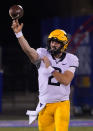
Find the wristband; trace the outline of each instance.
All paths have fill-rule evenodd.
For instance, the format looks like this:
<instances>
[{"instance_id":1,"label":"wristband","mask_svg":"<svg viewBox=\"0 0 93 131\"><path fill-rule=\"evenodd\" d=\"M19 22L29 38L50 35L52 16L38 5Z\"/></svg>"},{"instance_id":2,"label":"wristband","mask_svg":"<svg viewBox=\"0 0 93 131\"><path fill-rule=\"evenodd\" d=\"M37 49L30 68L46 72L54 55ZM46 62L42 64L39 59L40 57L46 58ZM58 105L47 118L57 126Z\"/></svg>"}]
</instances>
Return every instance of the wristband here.
<instances>
[{"instance_id":1,"label":"wristband","mask_svg":"<svg viewBox=\"0 0 93 131\"><path fill-rule=\"evenodd\" d=\"M49 73L53 73L55 70L53 67L49 66L47 69Z\"/></svg>"},{"instance_id":2,"label":"wristband","mask_svg":"<svg viewBox=\"0 0 93 131\"><path fill-rule=\"evenodd\" d=\"M21 31L17 33L15 33L15 34L17 38L21 38L19 37L23 36L22 31Z\"/></svg>"}]
</instances>

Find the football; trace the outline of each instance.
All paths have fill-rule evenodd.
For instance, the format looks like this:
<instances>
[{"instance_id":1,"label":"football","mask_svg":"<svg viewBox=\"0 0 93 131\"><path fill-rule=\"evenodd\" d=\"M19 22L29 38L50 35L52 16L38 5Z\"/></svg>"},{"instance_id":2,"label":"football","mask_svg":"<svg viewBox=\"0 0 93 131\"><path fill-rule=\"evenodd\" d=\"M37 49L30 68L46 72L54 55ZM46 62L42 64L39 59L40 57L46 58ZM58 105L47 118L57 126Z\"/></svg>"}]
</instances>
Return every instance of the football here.
<instances>
[{"instance_id":1,"label":"football","mask_svg":"<svg viewBox=\"0 0 93 131\"><path fill-rule=\"evenodd\" d=\"M11 6L9 10L9 14L12 19L19 19L23 16L24 12L24 11L21 5L15 5Z\"/></svg>"}]
</instances>

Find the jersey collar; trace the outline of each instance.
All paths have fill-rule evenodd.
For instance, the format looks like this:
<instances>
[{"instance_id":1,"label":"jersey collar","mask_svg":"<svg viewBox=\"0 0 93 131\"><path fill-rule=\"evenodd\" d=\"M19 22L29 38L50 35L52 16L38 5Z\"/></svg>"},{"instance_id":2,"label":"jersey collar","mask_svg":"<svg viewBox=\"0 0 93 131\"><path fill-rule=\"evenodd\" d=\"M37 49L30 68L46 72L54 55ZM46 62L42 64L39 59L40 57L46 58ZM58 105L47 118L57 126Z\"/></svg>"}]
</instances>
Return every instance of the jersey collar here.
<instances>
[{"instance_id":1,"label":"jersey collar","mask_svg":"<svg viewBox=\"0 0 93 131\"><path fill-rule=\"evenodd\" d=\"M66 52L63 52L61 56L62 57L60 57L58 62L63 61L66 56ZM52 54L52 58L55 60L56 60L53 55Z\"/></svg>"}]
</instances>

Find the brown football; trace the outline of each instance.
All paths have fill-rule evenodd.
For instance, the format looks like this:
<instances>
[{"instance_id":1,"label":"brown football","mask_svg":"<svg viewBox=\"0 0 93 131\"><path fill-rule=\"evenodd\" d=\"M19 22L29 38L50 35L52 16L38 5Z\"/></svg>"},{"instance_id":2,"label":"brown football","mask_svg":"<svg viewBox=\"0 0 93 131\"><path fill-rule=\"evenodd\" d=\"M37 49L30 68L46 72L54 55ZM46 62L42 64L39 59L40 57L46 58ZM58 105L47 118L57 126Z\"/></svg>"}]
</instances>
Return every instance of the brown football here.
<instances>
[{"instance_id":1,"label":"brown football","mask_svg":"<svg viewBox=\"0 0 93 131\"><path fill-rule=\"evenodd\" d=\"M9 14L12 19L18 19L22 17L24 13L24 11L21 5L15 5L11 6L9 10Z\"/></svg>"}]
</instances>

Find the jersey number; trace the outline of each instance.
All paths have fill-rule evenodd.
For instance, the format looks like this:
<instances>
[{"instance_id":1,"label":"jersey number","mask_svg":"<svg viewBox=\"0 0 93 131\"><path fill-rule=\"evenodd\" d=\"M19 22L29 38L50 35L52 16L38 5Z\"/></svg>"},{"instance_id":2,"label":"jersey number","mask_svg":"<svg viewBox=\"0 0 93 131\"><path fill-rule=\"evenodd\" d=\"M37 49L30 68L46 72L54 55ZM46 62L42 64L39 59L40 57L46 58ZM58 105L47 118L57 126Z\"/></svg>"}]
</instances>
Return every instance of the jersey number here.
<instances>
[{"instance_id":1,"label":"jersey number","mask_svg":"<svg viewBox=\"0 0 93 131\"><path fill-rule=\"evenodd\" d=\"M51 75L49 78L48 83L49 85L60 86L60 83L58 82L54 83L53 81L52 83L52 79L55 77ZM54 69L60 72L61 74L61 69L57 67L53 67L56 68Z\"/></svg>"}]
</instances>

